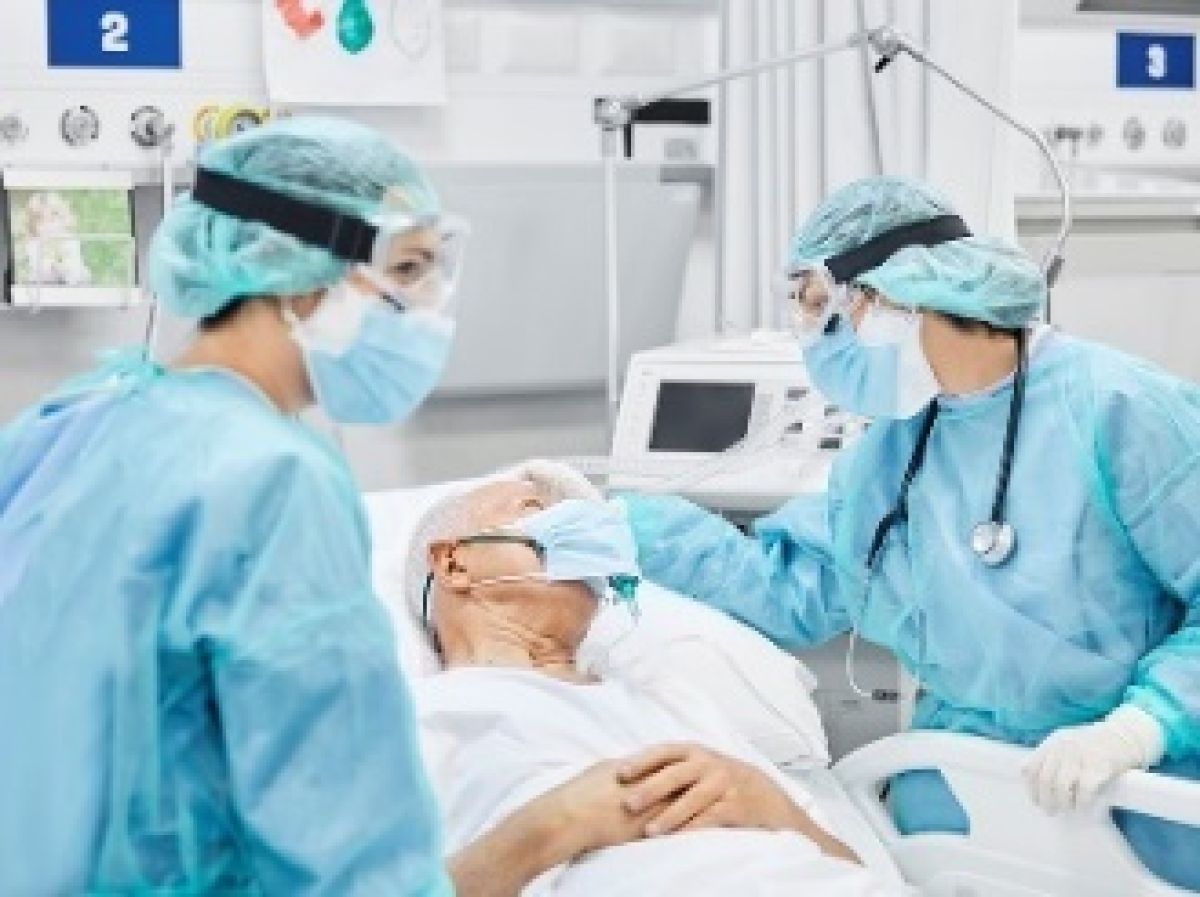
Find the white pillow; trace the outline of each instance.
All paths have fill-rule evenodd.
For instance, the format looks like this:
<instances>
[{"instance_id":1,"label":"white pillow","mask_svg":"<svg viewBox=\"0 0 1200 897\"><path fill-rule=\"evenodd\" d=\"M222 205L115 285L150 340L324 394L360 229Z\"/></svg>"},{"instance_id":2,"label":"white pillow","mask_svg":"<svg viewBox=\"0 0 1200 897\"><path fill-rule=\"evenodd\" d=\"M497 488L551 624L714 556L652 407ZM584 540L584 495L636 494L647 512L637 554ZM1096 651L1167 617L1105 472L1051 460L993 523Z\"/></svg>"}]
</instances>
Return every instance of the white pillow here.
<instances>
[{"instance_id":1,"label":"white pillow","mask_svg":"<svg viewBox=\"0 0 1200 897\"><path fill-rule=\"evenodd\" d=\"M376 594L389 612L395 628L401 669L410 679L436 672L441 665L421 621L412 613L407 588L407 555L412 535L427 511L444 498L457 492L469 490L476 480L465 480L414 488L366 494L365 501L372 542L372 575Z\"/></svg>"},{"instance_id":2,"label":"white pillow","mask_svg":"<svg viewBox=\"0 0 1200 897\"><path fill-rule=\"evenodd\" d=\"M600 676L611 675L648 683L664 677L674 677L705 694L738 732L777 765L804 768L829 765L830 757L821 718L811 695L817 680L803 663L733 617L646 581L638 587L639 620L632 626L627 608L613 604L602 609L580 650L579 665Z\"/></svg>"},{"instance_id":3,"label":"white pillow","mask_svg":"<svg viewBox=\"0 0 1200 897\"><path fill-rule=\"evenodd\" d=\"M735 730L778 765L805 767L828 765L828 747L817 708L810 697L817 680L798 658L781 650L748 627L722 613L646 581L638 589L640 620L630 627L628 610L618 605L602 608L580 652L579 665L600 675L618 671L623 678L647 681L664 676L675 676L706 693ZM405 590L412 585L406 569L411 536L427 512L444 499L492 479L487 477L367 495L365 499L373 544L373 574L376 591L394 621L402 671L410 678L420 678L440 669L437 656Z\"/></svg>"}]
</instances>

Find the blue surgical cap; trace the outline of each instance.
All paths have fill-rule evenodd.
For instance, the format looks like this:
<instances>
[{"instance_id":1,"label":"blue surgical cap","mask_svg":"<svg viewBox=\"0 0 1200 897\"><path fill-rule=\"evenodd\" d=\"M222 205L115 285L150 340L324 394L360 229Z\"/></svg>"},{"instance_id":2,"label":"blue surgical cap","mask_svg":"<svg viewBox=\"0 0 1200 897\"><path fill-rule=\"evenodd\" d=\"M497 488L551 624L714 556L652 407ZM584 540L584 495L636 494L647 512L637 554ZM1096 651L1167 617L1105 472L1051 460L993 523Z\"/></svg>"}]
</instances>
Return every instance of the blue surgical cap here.
<instances>
[{"instance_id":1,"label":"blue surgical cap","mask_svg":"<svg viewBox=\"0 0 1200 897\"><path fill-rule=\"evenodd\" d=\"M992 237L972 236L929 247L908 246L895 253L885 263L856 277L856 282L870 286L899 304L943 312L1008 328L1020 327L1035 317L1046 302L1047 287L1040 269L1021 249ZM834 192L815 211L793 238L789 262L796 268L821 266L830 257L857 247L888 230L956 212L949 203L925 186L896 177L873 177L854 182Z\"/></svg>"},{"instance_id":2,"label":"blue surgical cap","mask_svg":"<svg viewBox=\"0 0 1200 897\"><path fill-rule=\"evenodd\" d=\"M307 116L279 119L211 145L201 154L197 165L374 221L389 188L403 192L407 214L414 218L437 216L440 208L434 188L419 168L377 131L349 121L325 117ZM155 233L149 252L149 282L153 291L168 310L185 318L204 318L215 314L234 302L249 297L306 293L344 278L348 264L326 250L307 245L262 223L245 221L210 209L187 196L174 203Z\"/></svg>"}]
</instances>

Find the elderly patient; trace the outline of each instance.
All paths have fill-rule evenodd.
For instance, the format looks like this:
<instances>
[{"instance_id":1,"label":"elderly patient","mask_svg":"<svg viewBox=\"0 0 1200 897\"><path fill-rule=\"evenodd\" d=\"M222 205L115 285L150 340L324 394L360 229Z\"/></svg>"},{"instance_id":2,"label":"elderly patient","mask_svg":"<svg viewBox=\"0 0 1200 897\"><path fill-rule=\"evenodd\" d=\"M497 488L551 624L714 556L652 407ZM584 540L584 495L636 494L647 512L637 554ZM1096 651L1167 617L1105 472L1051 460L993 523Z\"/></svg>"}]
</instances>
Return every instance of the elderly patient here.
<instances>
[{"instance_id":1,"label":"elderly patient","mask_svg":"<svg viewBox=\"0 0 1200 897\"><path fill-rule=\"evenodd\" d=\"M419 680L415 689L428 762L442 808L449 852L469 843L530 802L558 792L574 808L570 859L542 873L524 894L733 894L877 894L886 892L849 849L829 832L810 796L734 735L705 696L680 683L649 689L610 678L602 681L580 671L577 655L606 591L603 577L564 581L550 579L557 561L515 528L564 499L600 501L584 479L545 466L498 480L444 502L425 517L410 548L410 597L434 638L444 672ZM609 508L597 503L598 520Z\"/></svg>"}]
</instances>

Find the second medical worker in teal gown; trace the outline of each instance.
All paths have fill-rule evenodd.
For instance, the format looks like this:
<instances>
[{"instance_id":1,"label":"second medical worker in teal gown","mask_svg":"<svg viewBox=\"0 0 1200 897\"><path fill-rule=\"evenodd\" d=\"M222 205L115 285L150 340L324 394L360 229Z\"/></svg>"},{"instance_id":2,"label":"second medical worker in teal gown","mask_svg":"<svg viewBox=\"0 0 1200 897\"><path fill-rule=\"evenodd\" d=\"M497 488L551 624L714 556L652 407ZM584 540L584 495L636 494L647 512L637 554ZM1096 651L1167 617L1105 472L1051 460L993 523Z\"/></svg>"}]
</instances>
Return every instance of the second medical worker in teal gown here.
<instances>
[{"instance_id":1,"label":"second medical worker in teal gown","mask_svg":"<svg viewBox=\"0 0 1200 897\"><path fill-rule=\"evenodd\" d=\"M453 282L460 230L442 214L431 183L379 133L331 118L285 119L214 145L201 154L194 190L169 210L150 247L150 276L155 293L173 312L200 322L184 355L166 367L126 354L48 396L0 432L0 895L431 896L513 894L540 872L589 850L639 837L641 821L625 814L613 770L592 769L523 808L445 864L436 810L416 743L415 722L386 614L371 590L368 534L361 500L344 459L295 416L315 400L336 422L382 424L401 420L427 396L443 369L453 328L444 306Z\"/></svg>"},{"instance_id":2,"label":"second medical worker in teal gown","mask_svg":"<svg viewBox=\"0 0 1200 897\"><path fill-rule=\"evenodd\" d=\"M785 291L798 321L806 365L817 388L846 409L876 418L861 442L837 461L826 495L798 497L754 525L749 536L680 497L624 496L645 576L725 610L791 649L817 644L850 630L893 651L924 688L914 726L969 733L1037 748L1026 771L1035 799L1052 811L1068 809L1129 768L1151 768L1169 775L1200 780L1200 390L1132 357L1049 330L1034 322L1047 296L1041 273L1023 253L996 240L979 237L931 190L899 179L873 178L836 191L800 229L792 245ZM1200 830L1125 813L1117 821L1144 863L1173 883L1200 890ZM906 831L964 830L969 823L937 774L913 772L894 781L891 798L899 826ZM1131 294L1125 312L1131 317L1146 313Z\"/></svg>"}]
</instances>

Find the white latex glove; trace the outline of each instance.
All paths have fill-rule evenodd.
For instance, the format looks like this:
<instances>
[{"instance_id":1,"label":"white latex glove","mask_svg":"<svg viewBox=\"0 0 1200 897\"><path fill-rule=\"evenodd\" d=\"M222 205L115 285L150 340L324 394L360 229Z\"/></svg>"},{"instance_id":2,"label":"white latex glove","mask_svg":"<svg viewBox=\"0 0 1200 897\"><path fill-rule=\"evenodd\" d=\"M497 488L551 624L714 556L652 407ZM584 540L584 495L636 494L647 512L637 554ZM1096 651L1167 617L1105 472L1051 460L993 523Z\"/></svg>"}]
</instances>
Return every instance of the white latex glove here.
<instances>
[{"instance_id":1,"label":"white latex glove","mask_svg":"<svg viewBox=\"0 0 1200 897\"><path fill-rule=\"evenodd\" d=\"M1043 741L1022 770L1034 801L1052 814L1090 804L1099 790L1126 771L1133 769L1146 769L1160 761L1164 751L1164 733L1160 724L1150 715L1136 706L1126 704L1120 706L1100 722L1062 728L1054 732Z\"/></svg>"},{"instance_id":2,"label":"white latex glove","mask_svg":"<svg viewBox=\"0 0 1200 897\"><path fill-rule=\"evenodd\" d=\"M549 492L553 500L576 499L603 501L603 495L600 490L575 469L565 463L543 459L532 459L515 466L506 472L515 477L527 480Z\"/></svg>"}]
</instances>

